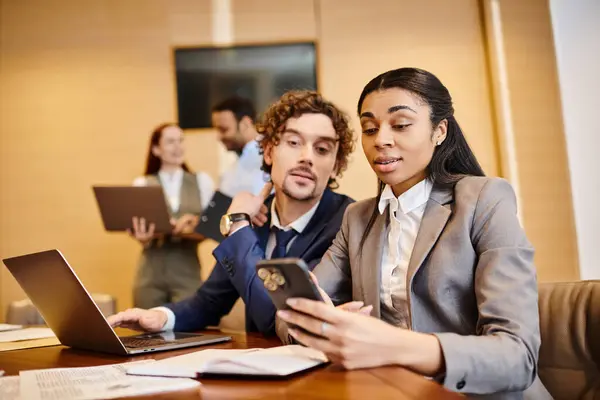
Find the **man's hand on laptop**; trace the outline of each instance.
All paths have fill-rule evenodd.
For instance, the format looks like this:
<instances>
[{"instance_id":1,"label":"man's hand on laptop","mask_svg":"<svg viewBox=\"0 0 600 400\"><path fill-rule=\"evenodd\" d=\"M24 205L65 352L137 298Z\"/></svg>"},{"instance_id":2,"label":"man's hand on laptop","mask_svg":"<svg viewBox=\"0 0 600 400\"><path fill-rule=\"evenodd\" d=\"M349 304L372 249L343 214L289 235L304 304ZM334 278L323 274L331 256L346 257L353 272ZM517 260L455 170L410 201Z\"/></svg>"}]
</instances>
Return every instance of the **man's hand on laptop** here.
<instances>
[{"instance_id":1,"label":"man's hand on laptop","mask_svg":"<svg viewBox=\"0 0 600 400\"><path fill-rule=\"evenodd\" d=\"M166 323L168 318L166 313L160 310L146 310L138 308L131 308L108 317L107 320L113 328L119 327L150 332L157 332L161 331Z\"/></svg>"}]
</instances>

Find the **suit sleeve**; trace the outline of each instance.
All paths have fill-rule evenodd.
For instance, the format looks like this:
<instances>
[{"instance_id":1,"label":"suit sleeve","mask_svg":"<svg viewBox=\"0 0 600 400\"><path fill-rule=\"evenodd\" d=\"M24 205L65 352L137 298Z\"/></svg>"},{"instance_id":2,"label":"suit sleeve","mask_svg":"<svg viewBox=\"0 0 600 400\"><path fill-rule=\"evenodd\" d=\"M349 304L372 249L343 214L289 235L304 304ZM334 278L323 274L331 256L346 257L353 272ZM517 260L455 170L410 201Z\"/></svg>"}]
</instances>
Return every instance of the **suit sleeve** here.
<instances>
[{"instance_id":1,"label":"suit sleeve","mask_svg":"<svg viewBox=\"0 0 600 400\"><path fill-rule=\"evenodd\" d=\"M175 316L175 321L174 330L182 332L198 331L210 326L218 325L222 317L230 312L239 296L235 288L231 283L227 274L219 265L215 265L209 277L196 292L194 296L176 303L166 305L166 307L172 310Z\"/></svg>"},{"instance_id":2,"label":"suit sleeve","mask_svg":"<svg viewBox=\"0 0 600 400\"><path fill-rule=\"evenodd\" d=\"M474 214L471 235L473 246L478 256L474 286L478 310L477 335L465 336L452 333L436 333L442 348L446 367L444 385L452 390L476 394L484 394L526 390L534 381L537 374L537 365L540 342L537 283L536 273L533 261L534 251L519 223L516 213L516 199L511 187L505 180L493 179L487 182L481 190Z\"/></svg>"},{"instance_id":3,"label":"suit sleeve","mask_svg":"<svg viewBox=\"0 0 600 400\"><path fill-rule=\"evenodd\" d=\"M256 264L265 258L264 250L260 247L257 235L250 227L244 227L224 240L213 252L218 264L217 268L221 269L225 273L238 294L243 300L246 306L247 313L246 317L250 318L259 331L266 334L275 332L275 307L256 272Z\"/></svg>"},{"instance_id":4,"label":"suit sleeve","mask_svg":"<svg viewBox=\"0 0 600 400\"><path fill-rule=\"evenodd\" d=\"M352 206L348 206L344 215L340 229L328 250L320 260L315 260L316 267L314 268L313 272L317 278L319 285L330 297L335 305L339 305L352 300L352 283L350 273L348 250L348 213ZM276 329L277 335L284 344L289 344L294 343L294 339L287 333L288 325L277 317L276 322Z\"/></svg>"}]
</instances>

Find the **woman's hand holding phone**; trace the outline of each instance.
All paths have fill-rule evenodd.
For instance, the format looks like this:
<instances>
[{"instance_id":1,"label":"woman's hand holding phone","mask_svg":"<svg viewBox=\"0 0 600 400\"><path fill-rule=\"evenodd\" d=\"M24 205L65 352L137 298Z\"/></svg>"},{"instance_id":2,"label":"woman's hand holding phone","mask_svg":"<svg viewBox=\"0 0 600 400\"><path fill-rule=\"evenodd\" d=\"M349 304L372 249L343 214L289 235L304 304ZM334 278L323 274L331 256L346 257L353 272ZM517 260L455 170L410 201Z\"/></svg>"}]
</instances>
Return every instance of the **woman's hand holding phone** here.
<instances>
[{"instance_id":1,"label":"woman's hand holding phone","mask_svg":"<svg viewBox=\"0 0 600 400\"><path fill-rule=\"evenodd\" d=\"M309 272L310 277L315 286L319 292L324 302L329 305L333 307L334 307L334 305L331 299L325 291L320 287L317 279L315 275L311 272Z\"/></svg>"},{"instance_id":2,"label":"woman's hand holding phone","mask_svg":"<svg viewBox=\"0 0 600 400\"><path fill-rule=\"evenodd\" d=\"M372 305L364 306L364 302L360 301L352 301L347 303L342 304L336 307L337 309L349 312L357 313L369 316L372 310ZM335 307L331 299L325 291L319 286L318 281L315 275L311 272L309 272L311 279L315 285L319 292L322 298L324 303L332 307Z\"/></svg>"},{"instance_id":3,"label":"woman's hand holding phone","mask_svg":"<svg viewBox=\"0 0 600 400\"><path fill-rule=\"evenodd\" d=\"M326 307L352 313L358 313L364 315L369 315L372 310L372 306L364 306L363 301L354 301L343 304L336 307L331 299L328 295L319 285L318 280L314 274L309 271L308 267L304 261L300 259L281 259L263 260L257 263L257 277L263 281L263 285L268 292L277 309L282 310L290 308L285 302L290 298L303 298L312 300L321 303Z\"/></svg>"}]
</instances>

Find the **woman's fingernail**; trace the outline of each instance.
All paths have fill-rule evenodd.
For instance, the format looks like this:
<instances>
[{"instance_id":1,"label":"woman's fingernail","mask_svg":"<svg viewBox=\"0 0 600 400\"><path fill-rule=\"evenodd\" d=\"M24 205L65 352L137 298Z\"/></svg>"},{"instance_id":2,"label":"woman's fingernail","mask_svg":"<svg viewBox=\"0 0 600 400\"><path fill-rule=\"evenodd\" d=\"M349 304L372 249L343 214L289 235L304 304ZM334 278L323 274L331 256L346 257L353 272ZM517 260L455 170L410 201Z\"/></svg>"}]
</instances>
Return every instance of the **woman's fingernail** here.
<instances>
[{"instance_id":1,"label":"woman's fingernail","mask_svg":"<svg viewBox=\"0 0 600 400\"><path fill-rule=\"evenodd\" d=\"M286 319L289 318L289 312L281 310L282 311L278 311L277 314L280 318Z\"/></svg>"},{"instance_id":2,"label":"woman's fingernail","mask_svg":"<svg viewBox=\"0 0 600 400\"><path fill-rule=\"evenodd\" d=\"M293 306L297 304L297 300L293 298L290 298L286 300L286 302L289 306Z\"/></svg>"}]
</instances>

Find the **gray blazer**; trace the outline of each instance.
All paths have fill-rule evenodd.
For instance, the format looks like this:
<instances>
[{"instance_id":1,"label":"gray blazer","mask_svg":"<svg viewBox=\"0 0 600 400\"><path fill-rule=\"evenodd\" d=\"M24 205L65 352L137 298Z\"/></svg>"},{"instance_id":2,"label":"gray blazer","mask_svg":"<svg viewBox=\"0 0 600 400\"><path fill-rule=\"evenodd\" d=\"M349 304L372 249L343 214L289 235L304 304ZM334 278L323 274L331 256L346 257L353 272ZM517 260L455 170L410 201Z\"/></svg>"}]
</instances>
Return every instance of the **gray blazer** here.
<instances>
[{"instance_id":1,"label":"gray blazer","mask_svg":"<svg viewBox=\"0 0 600 400\"><path fill-rule=\"evenodd\" d=\"M526 398L544 399L550 397L536 375L540 341L536 271L533 262L534 251L518 221L514 192L507 182L499 178L465 177L458 182L452 190L434 186L424 213L407 271L407 287L410 317L409 326L413 331L436 334L442 347L446 368L443 384L451 390L487 399L522 399L528 386ZM380 265L389 213L378 214L361 254L359 247L367 223L377 203L375 198L349 205L341 229L332 245L314 271L321 286L336 304L357 300L373 306L372 316L380 318ZM284 342L289 340L285 324L279 322L278 333Z\"/></svg>"}]
</instances>

